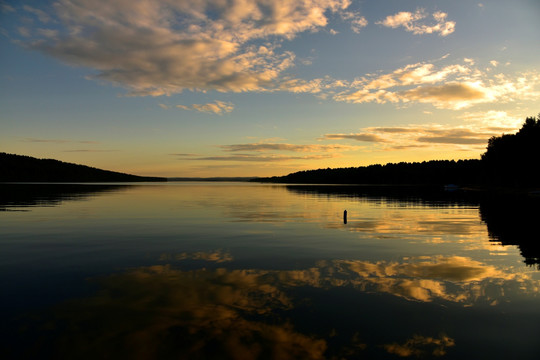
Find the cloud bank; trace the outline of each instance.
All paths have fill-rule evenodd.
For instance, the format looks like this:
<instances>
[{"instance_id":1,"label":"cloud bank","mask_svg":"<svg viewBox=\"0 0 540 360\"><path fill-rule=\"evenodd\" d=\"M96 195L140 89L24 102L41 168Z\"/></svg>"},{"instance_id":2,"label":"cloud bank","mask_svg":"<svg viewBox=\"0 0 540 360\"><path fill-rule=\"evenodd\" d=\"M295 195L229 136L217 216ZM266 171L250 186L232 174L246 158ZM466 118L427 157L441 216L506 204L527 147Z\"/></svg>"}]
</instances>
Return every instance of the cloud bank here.
<instances>
[{"instance_id":1,"label":"cloud bank","mask_svg":"<svg viewBox=\"0 0 540 360\"><path fill-rule=\"evenodd\" d=\"M129 89L129 94L158 96L179 93L186 89L202 91L212 90L232 92L259 91L274 87L281 73L294 65L295 56L291 51L279 51L279 39L291 39L305 31L316 31L328 24L327 14L342 12L350 5L350 0L238 0L162 1L136 0L126 1L90 0L58 0L49 14L42 10L26 6L22 10L36 17L44 26L54 20L56 27L26 33L33 39L26 45L70 64L92 68L98 72L90 78L106 81ZM349 16L354 25L361 27L366 21L357 16Z\"/></svg>"},{"instance_id":2,"label":"cloud bank","mask_svg":"<svg viewBox=\"0 0 540 360\"><path fill-rule=\"evenodd\" d=\"M489 111L485 112L464 113L461 117L466 124L458 126L435 124L419 124L406 126L388 127L368 127L360 129L358 133L342 134L324 134L319 140L354 140L362 142L371 142L385 150L399 150L440 146L451 146L456 149L467 150L477 150L484 149L487 145L489 138L493 136L499 136L503 133L515 132L522 123L522 119L502 111Z\"/></svg>"},{"instance_id":3,"label":"cloud bank","mask_svg":"<svg viewBox=\"0 0 540 360\"><path fill-rule=\"evenodd\" d=\"M489 70L484 71L475 66L468 58L461 63L439 66L433 63L418 63L406 65L391 72L383 73L367 74L350 83L347 88L337 92L334 96L334 100L352 103L368 103L373 102L381 104L390 103L400 104L417 103L428 103L440 109L462 110L478 104L511 102L520 99L532 99L540 97L540 92L536 89L540 83L540 75L536 72L532 72L513 75L500 74L491 74Z\"/></svg>"},{"instance_id":4,"label":"cloud bank","mask_svg":"<svg viewBox=\"0 0 540 360\"><path fill-rule=\"evenodd\" d=\"M368 20L351 7L351 0L242 0L158 1L142 0L122 1L94 0L59 0L49 7L38 8L26 5L16 8L9 6L4 11L18 14L24 21L13 31L19 33L19 43L72 65L85 67L95 70L88 78L126 88L130 96L156 96L178 94L184 91L255 92L282 91L303 94L313 94L321 98L352 103L406 104L427 103L441 109L461 110L478 104L506 102L540 97L537 87L540 83L538 72L512 75L496 72L503 67L495 60L489 61L489 68L479 68L472 59L440 66L439 61L407 64L393 71L360 75L355 79L337 79L324 75L309 79L296 78L292 73L297 61L295 52L283 48L283 43L305 33L326 29L331 35L339 33L330 27L330 21L344 21L357 33L368 25ZM376 22L380 27L401 28L418 35L435 34L444 37L454 33L456 25L445 12L437 11L429 14L423 8L412 12L399 12ZM233 104L217 102L208 104L178 105L182 109L221 114L232 110Z\"/></svg>"}]
</instances>

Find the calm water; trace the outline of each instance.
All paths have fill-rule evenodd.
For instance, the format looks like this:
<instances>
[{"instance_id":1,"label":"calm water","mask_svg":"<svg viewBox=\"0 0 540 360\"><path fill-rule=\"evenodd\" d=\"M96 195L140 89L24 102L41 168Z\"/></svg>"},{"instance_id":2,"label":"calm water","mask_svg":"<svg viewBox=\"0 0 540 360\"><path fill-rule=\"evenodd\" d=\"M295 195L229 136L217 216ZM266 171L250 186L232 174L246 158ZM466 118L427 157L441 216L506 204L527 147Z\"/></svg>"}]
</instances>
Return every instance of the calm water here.
<instances>
[{"instance_id":1,"label":"calm water","mask_svg":"<svg viewBox=\"0 0 540 360\"><path fill-rule=\"evenodd\" d=\"M241 183L171 183L163 184L87 185L0 185L0 265L2 333L1 352L7 358L256 359L453 358L540 359L540 254L538 242L538 206L531 212L521 202L471 194L380 188L265 185ZM348 224L343 223L343 210L348 210Z\"/></svg>"}]
</instances>

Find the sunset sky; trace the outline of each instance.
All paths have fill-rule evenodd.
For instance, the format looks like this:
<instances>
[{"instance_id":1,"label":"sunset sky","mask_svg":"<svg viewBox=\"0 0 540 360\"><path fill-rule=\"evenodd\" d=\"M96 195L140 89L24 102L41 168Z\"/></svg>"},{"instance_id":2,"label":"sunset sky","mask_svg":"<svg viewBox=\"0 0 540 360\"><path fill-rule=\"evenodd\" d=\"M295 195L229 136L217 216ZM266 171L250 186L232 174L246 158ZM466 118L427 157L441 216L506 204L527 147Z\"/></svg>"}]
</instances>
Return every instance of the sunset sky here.
<instances>
[{"instance_id":1,"label":"sunset sky","mask_svg":"<svg viewBox=\"0 0 540 360\"><path fill-rule=\"evenodd\" d=\"M50 158L139 175L174 176L270 176L308 169L357 166L390 162L478 158L491 136L515 132L527 117L540 113L540 0L363 0L91 0L23 1L0 1L0 151L43 158Z\"/></svg>"}]
</instances>

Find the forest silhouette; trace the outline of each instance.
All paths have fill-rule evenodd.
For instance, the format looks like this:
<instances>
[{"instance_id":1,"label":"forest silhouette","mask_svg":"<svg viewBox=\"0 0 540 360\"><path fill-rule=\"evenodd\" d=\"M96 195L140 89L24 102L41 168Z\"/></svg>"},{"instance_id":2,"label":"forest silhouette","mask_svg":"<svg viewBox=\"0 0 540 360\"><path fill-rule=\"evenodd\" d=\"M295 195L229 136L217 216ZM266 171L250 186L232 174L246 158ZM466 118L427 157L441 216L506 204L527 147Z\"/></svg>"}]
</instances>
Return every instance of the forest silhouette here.
<instances>
[{"instance_id":1,"label":"forest silhouette","mask_svg":"<svg viewBox=\"0 0 540 360\"><path fill-rule=\"evenodd\" d=\"M166 178L137 176L128 174L99 169L87 166L64 162L52 159L38 159L33 157L4 153L0 153L0 182L129 182L152 181L166 181Z\"/></svg>"},{"instance_id":2,"label":"forest silhouette","mask_svg":"<svg viewBox=\"0 0 540 360\"><path fill-rule=\"evenodd\" d=\"M328 184L344 184L437 185L453 184L462 185L479 185L513 187L540 187L539 167L540 151L540 114L536 117L527 117L520 130L515 134L504 134L500 136L495 136L489 139L486 150L479 159L457 160L435 160L419 162L406 162L370 165L368 166L300 171L283 176L277 176L265 178L258 178L251 181L282 183Z\"/></svg>"}]
</instances>

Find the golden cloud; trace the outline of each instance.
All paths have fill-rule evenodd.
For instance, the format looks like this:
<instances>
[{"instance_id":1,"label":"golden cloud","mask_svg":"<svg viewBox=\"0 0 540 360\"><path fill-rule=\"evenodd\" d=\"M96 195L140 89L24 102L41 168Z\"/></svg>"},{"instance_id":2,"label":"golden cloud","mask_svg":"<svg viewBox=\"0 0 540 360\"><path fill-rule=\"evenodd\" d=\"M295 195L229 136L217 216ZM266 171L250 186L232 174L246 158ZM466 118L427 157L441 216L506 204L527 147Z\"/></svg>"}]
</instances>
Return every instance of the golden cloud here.
<instances>
[{"instance_id":1,"label":"golden cloud","mask_svg":"<svg viewBox=\"0 0 540 360\"><path fill-rule=\"evenodd\" d=\"M215 103L199 104L194 104L190 106L182 105L176 105L176 109L177 108L184 110L195 110L201 112L219 114L232 112L234 109L234 104L229 102L217 101L213 102ZM161 107L166 109L169 107L165 107Z\"/></svg>"},{"instance_id":2,"label":"golden cloud","mask_svg":"<svg viewBox=\"0 0 540 360\"><path fill-rule=\"evenodd\" d=\"M532 99L540 97L540 92L536 89L540 83L540 75L536 73L518 74L514 77L502 74L493 76L474 67L474 64L466 59L463 64L452 64L438 69L435 64L423 63L410 64L385 74L369 74L348 84L341 83L342 87L348 86L350 89L343 90L334 95L334 100L352 103L366 103L371 102L382 103L409 103L416 102L432 104L438 108L458 110L470 107L476 104L513 101L517 99Z\"/></svg>"},{"instance_id":3,"label":"golden cloud","mask_svg":"<svg viewBox=\"0 0 540 360\"><path fill-rule=\"evenodd\" d=\"M384 20L382 20L375 23L377 24L393 28L404 27L406 31L411 32L414 34L426 34L439 33L440 36L446 36L454 32L456 23L453 21L446 21L447 15L445 12L438 11L432 14L432 17L435 23L430 25L421 22L428 16L424 9L418 9L415 13L407 12L400 12L394 15L387 16Z\"/></svg>"},{"instance_id":4,"label":"golden cloud","mask_svg":"<svg viewBox=\"0 0 540 360\"><path fill-rule=\"evenodd\" d=\"M303 145L280 143L253 143L251 144L244 144L224 145L220 146L226 151L232 152L245 151L254 151L258 152L265 151L279 151L302 152L316 152L339 151L347 151L359 148L354 146L340 145L339 144L327 145L313 144Z\"/></svg>"}]
</instances>

